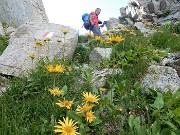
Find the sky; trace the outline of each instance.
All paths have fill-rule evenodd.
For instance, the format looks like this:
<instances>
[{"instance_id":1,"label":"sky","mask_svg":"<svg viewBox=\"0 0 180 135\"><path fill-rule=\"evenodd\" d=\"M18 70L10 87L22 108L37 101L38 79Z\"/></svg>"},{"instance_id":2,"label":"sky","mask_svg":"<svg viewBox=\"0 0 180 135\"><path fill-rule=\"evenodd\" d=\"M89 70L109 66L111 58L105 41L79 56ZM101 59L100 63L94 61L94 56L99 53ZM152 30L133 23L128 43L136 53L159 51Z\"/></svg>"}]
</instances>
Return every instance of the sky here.
<instances>
[{"instance_id":1,"label":"sky","mask_svg":"<svg viewBox=\"0 0 180 135\"><path fill-rule=\"evenodd\" d=\"M82 34L86 32L87 31L83 28L82 27L83 23L81 17L84 13L89 13L93 11L95 11L96 8L101 8L101 12L99 16L99 20L103 21L102 22L110 19L111 18L118 18L120 15L120 11L118 10L122 7L126 7L127 5L127 1L129 0L42 0L50 23L54 23L72 27L73 28L79 31L80 34Z\"/></svg>"}]
</instances>

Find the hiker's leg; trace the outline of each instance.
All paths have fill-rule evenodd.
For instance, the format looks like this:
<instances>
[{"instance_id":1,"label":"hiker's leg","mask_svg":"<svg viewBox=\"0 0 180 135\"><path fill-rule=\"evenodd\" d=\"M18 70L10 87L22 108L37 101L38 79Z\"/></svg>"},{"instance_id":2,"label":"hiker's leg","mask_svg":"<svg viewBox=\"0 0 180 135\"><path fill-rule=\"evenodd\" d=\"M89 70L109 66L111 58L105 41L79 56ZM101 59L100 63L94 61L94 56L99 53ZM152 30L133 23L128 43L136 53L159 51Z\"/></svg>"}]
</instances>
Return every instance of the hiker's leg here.
<instances>
[{"instance_id":1,"label":"hiker's leg","mask_svg":"<svg viewBox=\"0 0 180 135\"><path fill-rule=\"evenodd\" d=\"M92 31L95 37L96 36L101 36L102 35L100 30L98 26L94 26L92 29Z\"/></svg>"}]
</instances>

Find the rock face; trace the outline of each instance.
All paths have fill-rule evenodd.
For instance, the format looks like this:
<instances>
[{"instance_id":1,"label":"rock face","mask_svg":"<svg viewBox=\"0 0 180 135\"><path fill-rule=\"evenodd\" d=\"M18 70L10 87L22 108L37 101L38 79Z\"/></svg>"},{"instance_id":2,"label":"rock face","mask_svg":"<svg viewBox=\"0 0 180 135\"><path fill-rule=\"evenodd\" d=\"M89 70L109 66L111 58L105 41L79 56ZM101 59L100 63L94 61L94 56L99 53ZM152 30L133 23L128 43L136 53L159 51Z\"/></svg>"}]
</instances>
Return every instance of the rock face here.
<instances>
[{"instance_id":1,"label":"rock face","mask_svg":"<svg viewBox=\"0 0 180 135\"><path fill-rule=\"evenodd\" d=\"M150 22L155 22L162 23L165 21L171 20L172 19L176 20L180 20L180 1L178 0L128 0L128 6L125 7L127 8L120 8L120 20L128 20L125 18L130 18L130 20L134 22L146 20Z\"/></svg>"},{"instance_id":2,"label":"rock face","mask_svg":"<svg viewBox=\"0 0 180 135\"><path fill-rule=\"evenodd\" d=\"M28 23L22 25L18 28L14 34L10 39L9 44L8 46L0 57L0 73L7 75L18 76L25 75L27 74L29 69L33 68L32 64L36 65L35 64L38 59L48 57L51 61L54 57L61 61L64 55L64 59L68 59L72 58L74 52L77 45L78 39L78 32L75 30L69 27L57 24L47 23ZM41 40L44 45L45 46L40 46L36 49L32 46L36 45L35 40ZM52 36L52 40L48 42L43 42L43 41L47 35ZM65 45L64 42L64 35L61 30L63 29L68 29L69 31L70 32L65 35ZM33 54L38 57L34 59L32 63L32 59L27 55ZM56 41L60 40L63 42L58 42Z\"/></svg>"},{"instance_id":3,"label":"rock face","mask_svg":"<svg viewBox=\"0 0 180 135\"><path fill-rule=\"evenodd\" d=\"M15 26L17 27L24 23L29 22L48 22L48 18L45 12L45 9L43 5L42 0L0 0L0 22L5 22L11 26Z\"/></svg>"}]
</instances>

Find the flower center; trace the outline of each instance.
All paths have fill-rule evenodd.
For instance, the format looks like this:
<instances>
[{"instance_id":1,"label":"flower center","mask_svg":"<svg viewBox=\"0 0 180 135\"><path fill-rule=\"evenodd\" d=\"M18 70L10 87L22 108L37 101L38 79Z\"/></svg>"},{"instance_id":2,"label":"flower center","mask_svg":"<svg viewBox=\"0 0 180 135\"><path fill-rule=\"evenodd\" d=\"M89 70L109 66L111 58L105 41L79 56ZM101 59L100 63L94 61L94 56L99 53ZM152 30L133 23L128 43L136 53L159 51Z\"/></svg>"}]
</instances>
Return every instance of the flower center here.
<instances>
[{"instance_id":1,"label":"flower center","mask_svg":"<svg viewBox=\"0 0 180 135\"><path fill-rule=\"evenodd\" d=\"M73 132L73 128L70 126L66 126L64 129L65 132L68 133L72 133Z\"/></svg>"}]
</instances>

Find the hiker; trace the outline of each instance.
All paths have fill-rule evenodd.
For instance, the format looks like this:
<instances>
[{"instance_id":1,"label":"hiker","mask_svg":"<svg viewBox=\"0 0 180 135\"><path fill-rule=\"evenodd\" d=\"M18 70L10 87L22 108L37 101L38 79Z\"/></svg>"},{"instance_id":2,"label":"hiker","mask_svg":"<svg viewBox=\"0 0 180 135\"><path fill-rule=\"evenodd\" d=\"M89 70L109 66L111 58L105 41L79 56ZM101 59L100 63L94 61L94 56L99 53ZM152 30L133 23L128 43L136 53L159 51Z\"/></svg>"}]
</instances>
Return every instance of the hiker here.
<instances>
[{"instance_id":1,"label":"hiker","mask_svg":"<svg viewBox=\"0 0 180 135\"><path fill-rule=\"evenodd\" d=\"M94 36L101 36L102 34L101 33L99 24L102 24L102 22L98 20L98 15L100 14L101 10L100 8L96 8L95 12L91 12L89 15L90 26L90 30L93 32Z\"/></svg>"}]
</instances>

